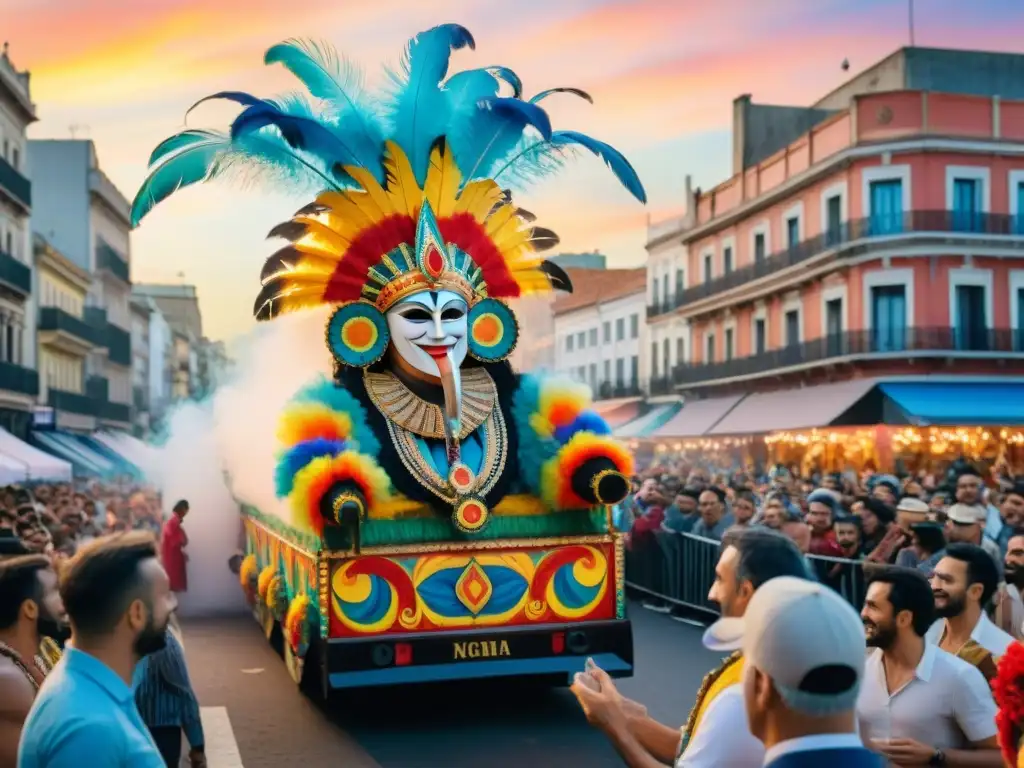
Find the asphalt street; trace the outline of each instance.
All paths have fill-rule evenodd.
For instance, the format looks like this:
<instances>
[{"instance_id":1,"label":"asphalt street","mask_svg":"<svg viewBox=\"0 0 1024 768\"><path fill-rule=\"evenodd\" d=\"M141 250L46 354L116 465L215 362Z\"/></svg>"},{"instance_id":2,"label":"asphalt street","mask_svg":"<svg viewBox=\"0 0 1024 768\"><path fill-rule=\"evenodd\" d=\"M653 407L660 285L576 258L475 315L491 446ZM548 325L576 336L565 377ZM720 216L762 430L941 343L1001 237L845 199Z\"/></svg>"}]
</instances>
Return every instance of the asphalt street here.
<instances>
[{"instance_id":1,"label":"asphalt street","mask_svg":"<svg viewBox=\"0 0 1024 768\"><path fill-rule=\"evenodd\" d=\"M326 708L317 705L301 695L250 614L184 622L185 644L193 683L206 717L212 711L227 721L244 768L318 768L323 765L350 768L543 768L547 766L602 768L623 765L602 735L590 729L569 690L493 682L357 691ZM674 727L685 719L703 676L721 657L701 648L701 629L631 604L637 675L619 683L624 694L645 704L653 716ZM206 739L223 741L224 735L208 734Z\"/></svg>"}]
</instances>

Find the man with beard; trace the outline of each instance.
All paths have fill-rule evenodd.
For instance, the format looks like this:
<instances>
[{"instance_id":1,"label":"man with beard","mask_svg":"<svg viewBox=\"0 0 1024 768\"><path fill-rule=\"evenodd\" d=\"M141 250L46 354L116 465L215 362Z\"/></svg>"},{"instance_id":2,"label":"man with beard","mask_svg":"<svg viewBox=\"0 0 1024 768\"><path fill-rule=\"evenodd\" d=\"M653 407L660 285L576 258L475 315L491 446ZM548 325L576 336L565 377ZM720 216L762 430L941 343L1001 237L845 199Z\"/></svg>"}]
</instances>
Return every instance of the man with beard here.
<instances>
[{"instance_id":1,"label":"man with beard","mask_svg":"<svg viewBox=\"0 0 1024 768\"><path fill-rule=\"evenodd\" d=\"M206 768L204 738L198 701L192 688L183 649L173 630L168 629L166 647L143 658L136 668L134 679L135 699L140 713L169 768L178 768L181 758L183 731L190 745L189 760L192 768Z\"/></svg>"},{"instance_id":2,"label":"man with beard","mask_svg":"<svg viewBox=\"0 0 1024 768\"><path fill-rule=\"evenodd\" d=\"M995 599L994 624L1020 641L1024 637L1024 600L1020 589L1024 586L1024 529L1016 529L1007 541L1007 550L1004 562L1004 575L1005 583L1001 584Z\"/></svg>"},{"instance_id":3,"label":"man with beard","mask_svg":"<svg viewBox=\"0 0 1024 768\"><path fill-rule=\"evenodd\" d=\"M135 666L141 658L165 646L169 616L177 605L166 573L158 561L156 541L150 533L134 532L100 538L80 550L66 565L61 582L61 594L72 628L70 647L42 685L22 730L18 768L164 768L164 762L136 707L131 686Z\"/></svg>"},{"instance_id":4,"label":"man with beard","mask_svg":"<svg viewBox=\"0 0 1024 768\"><path fill-rule=\"evenodd\" d=\"M918 570L886 566L874 569L861 614L865 627L867 647L874 649L868 656L857 708L859 731L866 746L879 752L897 766L1003 766L996 738L995 705L985 677L974 667L924 640L934 617L934 600L928 580Z\"/></svg>"},{"instance_id":5,"label":"man with beard","mask_svg":"<svg viewBox=\"0 0 1024 768\"><path fill-rule=\"evenodd\" d=\"M969 641L973 641L999 659L1014 639L993 624L985 613L985 608L995 593L998 583L998 574L990 556L978 546L959 543L946 548L945 555L937 564L931 578L931 584L935 601L936 613L941 619L935 622L926 635L926 640L937 645L944 650L958 656Z\"/></svg>"},{"instance_id":6,"label":"man with beard","mask_svg":"<svg viewBox=\"0 0 1024 768\"><path fill-rule=\"evenodd\" d=\"M647 715L644 706L620 696L610 676L597 668L585 673L591 680L577 679L572 688L590 723L604 731L630 768L649 768L672 765L676 768L721 768L725 766L760 766L764 759L764 746L743 725L746 721L742 686L743 656L737 651L705 678L686 724L681 730L661 724ZM805 579L809 576L803 555L788 537L762 528L745 528L726 531L709 599L719 604L723 617L742 617L753 595L766 582L781 575Z\"/></svg>"},{"instance_id":7,"label":"man with beard","mask_svg":"<svg viewBox=\"0 0 1024 768\"><path fill-rule=\"evenodd\" d=\"M48 558L36 554L0 560L0 768L12 768L16 765L18 744L21 730L36 694L46 674L36 657L43 635L61 637L59 618L63 615L63 608L57 586L57 577Z\"/></svg>"}]
</instances>

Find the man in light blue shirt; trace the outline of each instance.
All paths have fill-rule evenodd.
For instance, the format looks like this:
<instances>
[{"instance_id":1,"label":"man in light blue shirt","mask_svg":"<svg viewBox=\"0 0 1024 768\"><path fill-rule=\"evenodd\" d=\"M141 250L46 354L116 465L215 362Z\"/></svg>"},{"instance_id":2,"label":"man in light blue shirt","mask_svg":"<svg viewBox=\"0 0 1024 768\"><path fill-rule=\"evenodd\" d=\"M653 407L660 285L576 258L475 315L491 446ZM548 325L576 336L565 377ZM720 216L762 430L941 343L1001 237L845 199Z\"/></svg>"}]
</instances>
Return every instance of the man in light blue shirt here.
<instances>
[{"instance_id":1,"label":"man in light blue shirt","mask_svg":"<svg viewBox=\"0 0 1024 768\"><path fill-rule=\"evenodd\" d=\"M131 685L134 667L140 658L161 648L166 641L167 620L176 603L166 574L158 562L154 536L140 531L99 538L84 548L66 565L61 582L61 593L72 629L71 646L43 683L26 720L19 745L18 768L164 768L164 762L137 709Z\"/></svg>"}]
</instances>

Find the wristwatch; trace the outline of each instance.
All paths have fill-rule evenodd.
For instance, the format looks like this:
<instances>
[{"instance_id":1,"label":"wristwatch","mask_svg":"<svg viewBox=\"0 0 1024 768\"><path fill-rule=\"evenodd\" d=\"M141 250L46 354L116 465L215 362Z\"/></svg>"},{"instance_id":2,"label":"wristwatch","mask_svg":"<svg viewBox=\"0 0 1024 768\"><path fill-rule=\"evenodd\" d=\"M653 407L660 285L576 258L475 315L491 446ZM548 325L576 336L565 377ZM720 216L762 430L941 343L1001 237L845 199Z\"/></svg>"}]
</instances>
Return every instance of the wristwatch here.
<instances>
[{"instance_id":1,"label":"wristwatch","mask_svg":"<svg viewBox=\"0 0 1024 768\"><path fill-rule=\"evenodd\" d=\"M928 766L945 766L947 761L946 755L942 749L936 749L928 762Z\"/></svg>"}]
</instances>

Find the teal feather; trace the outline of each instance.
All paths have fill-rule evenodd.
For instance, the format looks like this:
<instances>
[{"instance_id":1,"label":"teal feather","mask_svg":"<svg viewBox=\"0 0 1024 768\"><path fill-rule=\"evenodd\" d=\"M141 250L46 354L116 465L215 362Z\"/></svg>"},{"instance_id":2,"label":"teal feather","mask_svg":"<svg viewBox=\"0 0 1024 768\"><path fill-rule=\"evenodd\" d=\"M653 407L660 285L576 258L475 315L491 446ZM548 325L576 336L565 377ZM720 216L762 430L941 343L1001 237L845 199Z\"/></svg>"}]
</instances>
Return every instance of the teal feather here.
<instances>
[{"instance_id":1,"label":"teal feather","mask_svg":"<svg viewBox=\"0 0 1024 768\"><path fill-rule=\"evenodd\" d=\"M531 423L531 416L539 411L542 380L536 376L525 374L519 377L519 386L513 397L512 416L518 436L518 455L520 476L528 491L535 495L540 495L542 469L544 464L558 453L559 445L556 440L539 436Z\"/></svg>"},{"instance_id":2,"label":"teal feather","mask_svg":"<svg viewBox=\"0 0 1024 768\"><path fill-rule=\"evenodd\" d=\"M642 203L646 204L647 196L642 184L635 170L623 154L608 144L581 133L573 131L558 131L552 135L551 140L555 146L578 146L587 149L602 159L631 194Z\"/></svg>"},{"instance_id":3,"label":"teal feather","mask_svg":"<svg viewBox=\"0 0 1024 768\"><path fill-rule=\"evenodd\" d=\"M436 139L445 135L449 127L450 110L447 98L440 85L447 74L451 52L467 46L474 49L475 43L470 33L463 27L453 24L444 24L421 33L410 41L398 71L388 71L394 92L387 108L392 130L392 139L404 149L419 184L423 185L428 170L430 153Z\"/></svg>"},{"instance_id":4,"label":"teal feather","mask_svg":"<svg viewBox=\"0 0 1024 768\"><path fill-rule=\"evenodd\" d=\"M383 126L373 110L374 105L364 92L363 74L360 69L340 57L332 47L302 40L288 40L269 49L265 55L265 64L280 63L292 72L306 87L312 96L325 102L329 112L323 118L351 149L358 165L365 167L373 173L378 182L384 182L385 176L381 155L384 138Z\"/></svg>"},{"instance_id":5,"label":"teal feather","mask_svg":"<svg viewBox=\"0 0 1024 768\"><path fill-rule=\"evenodd\" d=\"M348 415L352 423L351 442L355 443L354 448L360 453L371 456L377 456L381 449L379 441L369 427L365 409L349 392L336 385L333 381L322 375L303 388L293 397L293 402L318 403L326 406L333 411Z\"/></svg>"},{"instance_id":6,"label":"teal feather","mask_svg":"<svg viewBox=\"0 0 1024 768\"><path fill-rule=\"evenodd\" d=\"M154 152L154 158L165 160L150 172L137 193L131 207L130 219L133 229L157 205L179 189L205 180L216 173L216 164L231 144L227 136L213 132L188 131L164 141ZM179 151L171 157L166 157L169 152L174 151L174 144Z\"/></svg>"},{"instance_id":7,"label":"teal feather","mask_svg":"<svg viewBox=\"0 0 1024 768\"><path fill-rule=\"evenodd\" d=\"M528 101L531 103L537 103L547 98L552 95L559 93L566 93L575 95L593 104L593 99L590 94L580 89L571 87L558 87L545 90L537 94Z\"/></svg>"},{"instance_id":8,"label":"teal feather","mask_svg":"<svg viewBox=\"0 0 1024 768\"><path fill-rule=\"evenodd\" d=\"M515 148L502 159L501 163L494 172L492 178L501 185L523 188L559 171L563 168L567 157L572 154L572 147L558 147L549 141L531 136L520 141Z\"/></svg>"},{"instance_id":9,"label":"teal feather","mask_svg":"<svg viewBox=\"0 0 1024 768\"><path fill-rule=\"evenodd\" d=\"M451 134L451 142L455 157L463 176L463 185L474 179L489 177L495 166L522 140L527 129L532 127L546 139L551 137L550 119L542 108L514 98L496 98L481 102L470 118L453 127Z\"/></svg>"}]
</instances>

